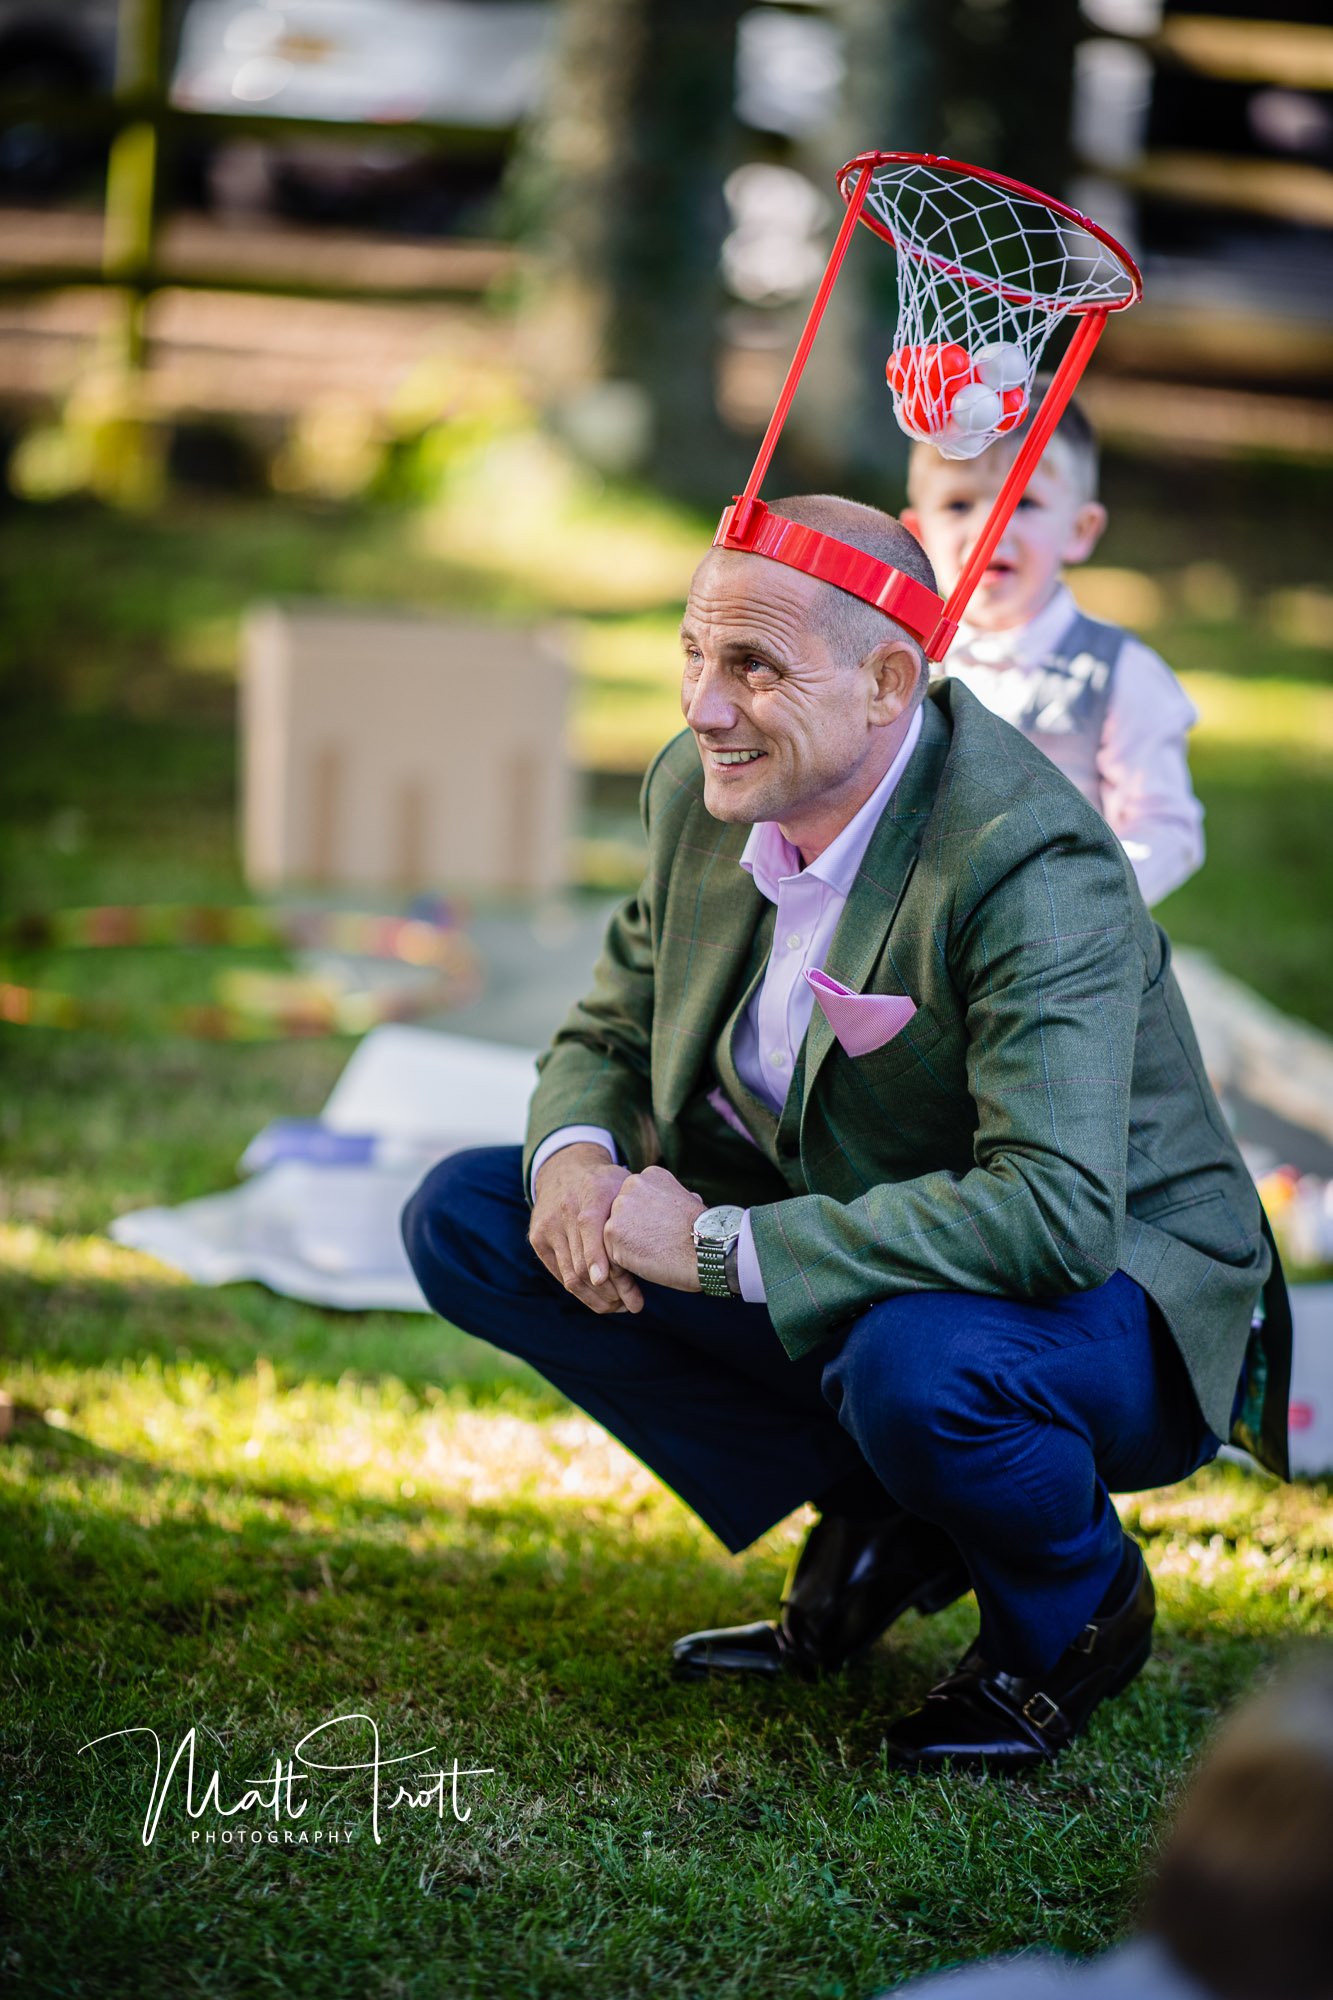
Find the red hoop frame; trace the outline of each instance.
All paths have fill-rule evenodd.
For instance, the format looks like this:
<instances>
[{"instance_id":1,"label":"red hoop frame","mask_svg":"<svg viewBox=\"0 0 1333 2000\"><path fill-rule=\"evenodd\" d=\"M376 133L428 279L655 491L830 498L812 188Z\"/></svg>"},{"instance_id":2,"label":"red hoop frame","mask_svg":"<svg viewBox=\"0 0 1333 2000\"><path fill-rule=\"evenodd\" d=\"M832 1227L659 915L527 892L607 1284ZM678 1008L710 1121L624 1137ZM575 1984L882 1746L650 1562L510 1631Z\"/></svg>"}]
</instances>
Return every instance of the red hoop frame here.
<instances>
[{"instance_id":1,"label":"red hoop frame","mask_svg":"<svg viewBox=\"0 0 1333 2000\"><path fill-rule=\"evenodd\" d=\"M1095 221L1061 201L1008 176L940 155L868 151L847 163L837 174L838 192L846 205L854 198L847 185L852 172L868 165L872 170L887 164L924 165L955 172L1024 197L1077 225L1110 250L1127 271L1132 286L1130 296L1120 302L1075 304L1063 309L1066 315L1083 315L1096 311L1124 311L1142 298L1142 276L1134 259L1114 237ZM877 215L861 214L859 220L884 241L947 275L978 288L991 291L1016 304L1036 304L1044 297L1042 293L1027 293L979 276L907 241L900 244L891 229Z\"/></svg>"},{"instance_id":2,"label":"red hoop frame","mask_svg":"<svg viewBox=\"0 0 1333 2000\"><path fill-rule=\"evenodd\" d=\"M1131 255L1102 227L1055 198L1002 174L930 154L867 151L847 163L837 174L837 186L847 210L744 492L723 512L713 546L768 557L848 591L894 618L920 640L930 661L944 658L972 595L1081 376L1111 312L1126 310L1142 297L1142 277ZM858 220L897 250L892 230L863 211L876 167L887 164L939 166L1024 196L1088 231L1118 258L1131 277L1131 294L1125 300L1064 308L1080 321L966 564L947 602L906 574L840 542L771 514L758 495ZM904 250L969 283L1000 293L1006 289L905 244ZM1041 294L1005 293L1020 303L1035 303Z\"/></svg>"}]
</instances>

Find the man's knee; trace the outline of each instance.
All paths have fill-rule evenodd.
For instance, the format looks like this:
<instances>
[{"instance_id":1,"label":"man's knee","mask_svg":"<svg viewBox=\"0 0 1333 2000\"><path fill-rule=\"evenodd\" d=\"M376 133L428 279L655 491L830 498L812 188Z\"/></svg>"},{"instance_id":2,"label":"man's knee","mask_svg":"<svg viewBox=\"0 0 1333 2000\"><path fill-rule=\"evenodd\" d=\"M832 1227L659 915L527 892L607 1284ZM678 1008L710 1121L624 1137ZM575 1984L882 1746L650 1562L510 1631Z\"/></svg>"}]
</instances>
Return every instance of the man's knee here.
<instances>
[{"instance_id":1,"label":"man's knee","mask_svg":"<svg viewBox=\"0 0 1333 2000\"><path fill-rule=\"evenodd\" d=\"M526 1240L526 1204L522 1201L521 1150L517 1147L477 1148L448 1156L430 1171L404 1207L400 1224L408 1259L429 1297L428 1276L437 1283L450 1270L473 1270L478 1253L493 1258L512 1255L516 1235Z\"/></svg>"},{"instance_id":2,"label":"man's knee","mask_svg":"<svg viewBox=\"0 0 1333 2000\"><path fill-rule=\"evenodd\" d=\"M839 1353L825 1371L825 1394L836 1384L841 1398L892 1413L895 1421L911 1426L940 1406L942 1398L952 1401L955 1380L963 1377L975 1352L966 1332L967 1311L961 1294L924 1294L904 1295L872 1307L852 1325Z\"/></svg>"},{"instance_id":3,"label":"man's knee","mask_svg":"<svg viewBox=\"0 0 1333 2000\"><path fill-rule=\"evenodd\" d=\"M984 1302L961 1294L909 1294L874 1307L854 1324L838 1356L824 1372L824 1391L844 1427L855 1437L865 1456L893 1469L895 1495L906 1505L927 1501L938 1483L953 1481L953 1456L959 1446L973 1445L984 1433L995 1406L995 1385L985 1342L973 1337L972 1324Z\"/></svg>"}]
</instances>

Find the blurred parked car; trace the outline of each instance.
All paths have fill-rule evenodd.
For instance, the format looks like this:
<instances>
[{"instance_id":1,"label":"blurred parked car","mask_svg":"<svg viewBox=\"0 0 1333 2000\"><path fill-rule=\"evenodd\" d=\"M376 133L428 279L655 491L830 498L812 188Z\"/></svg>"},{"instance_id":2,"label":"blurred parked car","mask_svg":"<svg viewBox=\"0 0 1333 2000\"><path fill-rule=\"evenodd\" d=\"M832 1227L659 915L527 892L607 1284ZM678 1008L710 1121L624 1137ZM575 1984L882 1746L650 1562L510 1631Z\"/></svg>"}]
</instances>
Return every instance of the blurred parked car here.
<instances>
[{"instance_id":1,"label":"blurred parked car","mask_svg":"<svg viewBox=\"0 0 1333 2000\"><path fill-rule=\"evenodd\" d=\"M194 0L185 17L171 90L171 100L184 109L393 124L419 120L476 128L503 129L517 124L539 101L554 22L554 7L539 0L271 0Z\"/></svg>"},{"instance_id":2,"label":"blurred parked car","mask_svg":"<svg viewBox=\"0 0 1333 2000\"><path fill-rule=\"evenodd\" d=\"M419 120L455 128L456 138L443 152L428 136L401 129L374 143L273 132L272 138L192 136L173 150L168 204L203 205L239 218L271 214L424 235L468 233L493 227L493 205L514 131L540 100L556 18L552 0L189 0L167 4L166 64L170 101L180 109L234 116L407 127ZM117 0L0 0L0 200L45 201L97 189L106 141L40 119L39 100L87 98L110 91L114 68Z\"/></svg>"}]
</instances>

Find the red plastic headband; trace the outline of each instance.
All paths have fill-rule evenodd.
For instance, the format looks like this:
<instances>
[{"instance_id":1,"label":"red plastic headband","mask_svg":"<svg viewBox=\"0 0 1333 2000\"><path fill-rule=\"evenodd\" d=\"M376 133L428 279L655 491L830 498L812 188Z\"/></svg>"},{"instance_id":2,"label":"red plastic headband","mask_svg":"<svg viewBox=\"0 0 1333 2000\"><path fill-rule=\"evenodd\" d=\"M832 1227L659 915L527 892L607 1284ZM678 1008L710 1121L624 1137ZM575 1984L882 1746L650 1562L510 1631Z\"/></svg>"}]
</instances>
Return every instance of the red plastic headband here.
<instances>
[{"instance_id":1,"label":"red plastic headband","mask_svg":"<svg viewBox=\"0 0 1333 2000\"><path fill-rule=\"evenodd\" d=\"M1007 177L931 155L863 153L844 167L837 178L846 213L743 494L724 513L713 545L768 556L845 590L896 619L922 641L928 660L943 659L1032 473L1067 404L1112 310L1122 310L1140 297L1142 280L1132 259L1103 229L1063 204ZM859 221L890 242L893 234L864 208L876 166L888 163L911 163L943 168L1017 191L1088 231L1118 256L1131 286L1126 298L1080 309L1078 326L1046 392L947 604L906 575L835 540L770 514L758 496L818 328ZM960 265L955 276L970 278Z\"/></svg>"},{"instance_id":2,"label":"red plastic headband","mask_svg":"<svg viewBox=\"0 0 1333 2000\"><path fill-rule=\"evenodd\" d=\"M957 624L944 618L944 600L910 575L830 536L770 512L764 502L738 498L724 511L712 546L767 557L850 593L901 624L921 642L929 659L941 659L956 632Z\"/></svg>"}]
</instances>

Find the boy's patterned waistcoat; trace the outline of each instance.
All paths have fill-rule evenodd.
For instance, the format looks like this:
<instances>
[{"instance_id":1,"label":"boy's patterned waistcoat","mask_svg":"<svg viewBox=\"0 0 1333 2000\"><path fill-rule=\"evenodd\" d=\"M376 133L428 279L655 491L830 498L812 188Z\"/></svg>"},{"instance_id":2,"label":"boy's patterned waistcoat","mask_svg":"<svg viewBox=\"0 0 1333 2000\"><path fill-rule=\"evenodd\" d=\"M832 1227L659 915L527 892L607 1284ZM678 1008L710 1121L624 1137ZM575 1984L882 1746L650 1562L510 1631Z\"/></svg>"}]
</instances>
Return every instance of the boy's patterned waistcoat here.
<instances>
[{"instance_id":1,"label":"boy's patterned waistcoat","mask_svg":"<svg viewBox=\"0 0 1333 2000\"><path fill-rule=\"evenodd\" d=\"M1127 636L1122 629L1079 613L1071 622L1033 675L1021 711L1006 718L1043 752L1100 811L1102 791L1098 759L1117 661Z\"/></svg>"}]
</instances>

